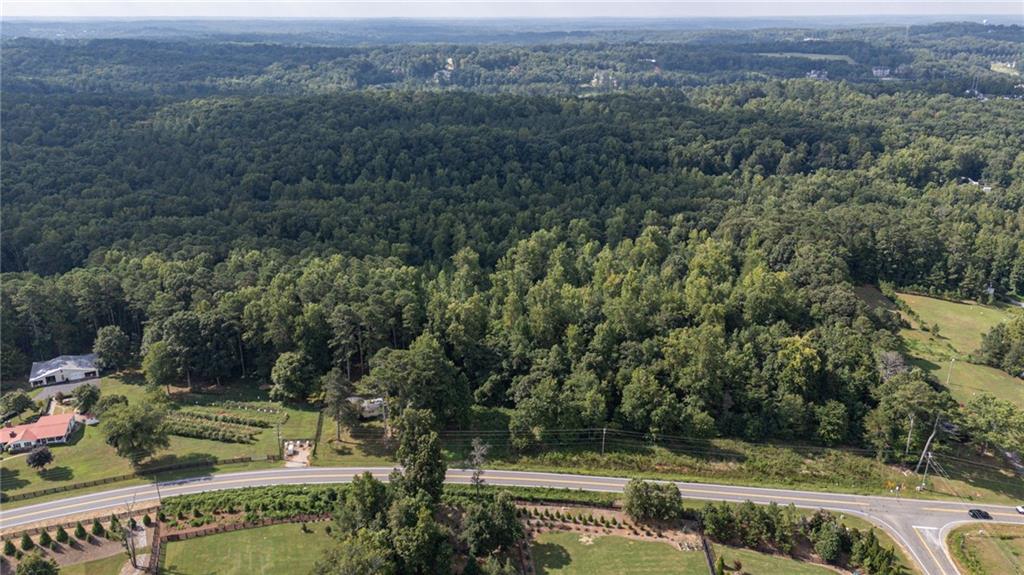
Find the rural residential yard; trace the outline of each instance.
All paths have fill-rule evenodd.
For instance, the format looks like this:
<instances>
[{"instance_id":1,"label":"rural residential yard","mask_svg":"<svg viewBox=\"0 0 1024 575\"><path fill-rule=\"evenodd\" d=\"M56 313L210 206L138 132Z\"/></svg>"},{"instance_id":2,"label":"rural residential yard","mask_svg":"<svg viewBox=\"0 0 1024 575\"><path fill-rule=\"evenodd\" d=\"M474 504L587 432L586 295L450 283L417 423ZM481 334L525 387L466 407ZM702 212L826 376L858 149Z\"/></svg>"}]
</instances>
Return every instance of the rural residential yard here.
<instances>
[{"instance_id":1,"label":"rural residential yard","mask_svg":"<svg viewBox=\"0 0 1024 575\"><path fill-rule=\"evenodd\" d=\"M261 461L269 455L278 455L278 428L282 439L310 439L315 438L319 411L312 407L285 406L267 399L265 393L250 385L221 387L216 394L190 394L172 387L173 406L180 412L191 410L215 414L256 414L273 419L274 425L259 429L249 442L240 443L171 435L169 447L157 453L143 464L143 469L169 466L213 458L222 460L249 456L257 462L230 466L233 470L264 467L270 464ZM80 426L67 444L51 446L55 462L42 472L27 467L25 454L4 454L0 466L0 480L5 494L12 495L130 474L134 471L128 460L117 455L112 447L106 444L100 426ZM147 403L145 387L136 375L110 375L94 383L100 388L101 396L122 395L131 403ZM189 474L183 470L176 475Z\"/></svg>"}]
</instances>

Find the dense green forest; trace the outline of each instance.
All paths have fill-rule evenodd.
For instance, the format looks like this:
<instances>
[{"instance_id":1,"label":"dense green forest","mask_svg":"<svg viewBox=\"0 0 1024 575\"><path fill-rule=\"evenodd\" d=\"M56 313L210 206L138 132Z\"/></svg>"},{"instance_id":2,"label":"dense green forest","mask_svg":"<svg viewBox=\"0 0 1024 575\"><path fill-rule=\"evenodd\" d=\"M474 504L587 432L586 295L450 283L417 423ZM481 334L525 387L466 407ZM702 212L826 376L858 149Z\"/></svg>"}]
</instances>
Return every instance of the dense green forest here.
<instances>
[{"instance_id":1,"label":"dense green forest","mask_svg":"<svg viewBox=\"0 0 1024 575\"><path fill-rule=\"evenodd\" d=\"M949 27L819 33L820 41L804 42L787 33L695 34L684 41L365 47L139 40L4 39L2 360L6 377L54 354L88 352L98 329L113 324L126 334L139 358L167 353L182 381L271 380L277 399L313 401L338 382L387 395L397 405L429 410L448 427L465 426L471 404L511 408L514 439L522 449L543 441L549 430L616 426L641 432L804 440L829 445L868 445L887 455L916 433L922 444L933 412L958 409L938 383L892 359L901 349L898 317L858 300L855 285L884 282L918 291L991 300L1024 292L1024 101L1015 96L983 98L964 88L1014 96L1019 77L988 71L989 59L1020 58L1019 27ZM1020 346L988 338L989 362L1019 366ZM900 70L891 83L873 78L878 65ZM765 54L794 52L845 56L823 60ZM1004 429L1002 444L1024 445L1024 437ZM831 81L803 78L811 70L828 70Z\"/></svg>"}]
</instances>

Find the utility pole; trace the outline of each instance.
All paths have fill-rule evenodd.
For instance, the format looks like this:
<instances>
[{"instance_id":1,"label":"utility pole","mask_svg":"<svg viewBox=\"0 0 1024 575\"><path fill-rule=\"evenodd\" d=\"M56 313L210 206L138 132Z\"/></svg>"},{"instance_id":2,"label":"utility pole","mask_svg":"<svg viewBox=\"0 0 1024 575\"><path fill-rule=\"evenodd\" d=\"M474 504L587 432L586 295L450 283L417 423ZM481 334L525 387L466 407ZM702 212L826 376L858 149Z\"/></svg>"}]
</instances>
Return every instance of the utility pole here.
<instances>
[{"instance_id":1,"label":"utility pole","mask_svg":"<svg viewBox=\"0 0 1024 575\"><path fill-rule=\"evenodd\" d=\"M932 441L937 433L940 416L940 414L936 414L936 416L932 431L925 445L918 463L915 469L915 474L918 473L921 465L924 461L930 447ZM948 373L947 372L946 386L948 388L955 361L955 358L951 358L950 367Z\"/></svg>"},{"instance_id":2,"label":"utility pole","mask_svg":"<svg viewBox=\"0 0 1024 575\"><path fill-rule=\"evenodd\" d=\"M905 456L909 454L911 440L914 423L914 413L911 413L908 433L906 445L905 450Z\"/></svg>"},{"instance_id":3,"label":"utility pole","mask_svg":"<svg viewBox=\"0 0 1024 575\"><path fill-rule=\"evenodd\" d=\"M933 430L928 439L925 445L918 463L915 469L915 474L919 472L920 467L929 452L930 445L937 432L938 428L939 419L939 415L937 413L936 417L935 422L933 426Z\"/></svg>"},{"instance_id":4,"label":"utility pole","mask_svg":"<svg viewBox=\"0 0 1024 575\"><path fill-rule=\"evenodd\" d=\"M930 451L927 455L926 464L920 487L923 490L926 486L928 470L932 459Z\"/></svg>"}]
</instances>

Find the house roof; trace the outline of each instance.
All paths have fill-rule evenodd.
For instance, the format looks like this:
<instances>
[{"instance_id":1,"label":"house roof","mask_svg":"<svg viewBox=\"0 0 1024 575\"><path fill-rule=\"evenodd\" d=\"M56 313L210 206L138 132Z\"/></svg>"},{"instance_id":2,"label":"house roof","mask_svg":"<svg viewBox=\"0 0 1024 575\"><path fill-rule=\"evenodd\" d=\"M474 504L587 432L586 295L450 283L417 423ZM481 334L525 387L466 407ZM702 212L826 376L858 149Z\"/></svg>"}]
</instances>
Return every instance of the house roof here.
<instances>
[{"instance_id":1,"label":"house roof","mask_svg":"<svg viewBox=\"0 0 1024 575\"><path fill-rule=\"evenodd\" d=\"M75 418L74 414L45 415L33 423L9 427L0 428L0 443L6 444L23 441L36 441L64 437L67 432L70 421Z\"/></svg>"},{"instance_id":2,"label":"house roof","mask_svg":"<svg viewBox=\"0 0 1024 575\"><path fill-rule=\"evenodd\" d=\"M63 355L44 362L33 362L30 373L29 379L32 380L62 369L85 370L96 370L96 354L87 354L85 355Z\"/></svg>"}]
</instances>

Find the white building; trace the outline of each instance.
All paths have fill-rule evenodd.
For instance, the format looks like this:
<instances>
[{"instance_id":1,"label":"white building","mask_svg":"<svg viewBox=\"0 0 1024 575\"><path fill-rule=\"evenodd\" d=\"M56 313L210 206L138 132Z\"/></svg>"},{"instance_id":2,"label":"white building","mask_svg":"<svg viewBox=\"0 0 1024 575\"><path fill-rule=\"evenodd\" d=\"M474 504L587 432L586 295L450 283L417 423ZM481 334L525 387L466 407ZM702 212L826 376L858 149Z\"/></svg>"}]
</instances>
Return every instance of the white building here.
<instances>
[{"instance_id":1,"label":"white building","mask_svg":"<svg viewBox=\"0 0 1024 575\"><path fill-rule=\"evenodd\" d=\"M78 356L66 355L60 356L44 362L34 362L31 367L29 382L32 387L36 387L98 377L99 371L96 365L96 354L88 354Z\"/></svg>"},{"instance_id":2,"label":"white building","mask_svg":"<svg viewBox=\"0 0 1024 575\"><path fill-rule=\"evenodd\" d=\"M365 419L369 419L381 417L385 415L386 404L384 399L379 397L370 399L357 396L351 396L346 399L358 408L360 418Z\"/></svg>"}]
</instances>

